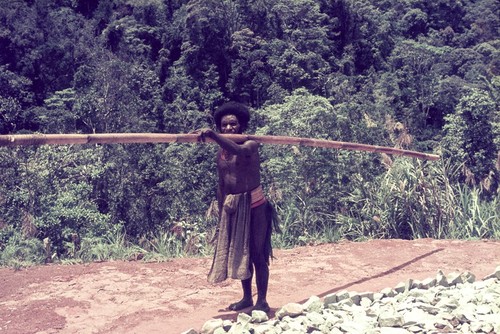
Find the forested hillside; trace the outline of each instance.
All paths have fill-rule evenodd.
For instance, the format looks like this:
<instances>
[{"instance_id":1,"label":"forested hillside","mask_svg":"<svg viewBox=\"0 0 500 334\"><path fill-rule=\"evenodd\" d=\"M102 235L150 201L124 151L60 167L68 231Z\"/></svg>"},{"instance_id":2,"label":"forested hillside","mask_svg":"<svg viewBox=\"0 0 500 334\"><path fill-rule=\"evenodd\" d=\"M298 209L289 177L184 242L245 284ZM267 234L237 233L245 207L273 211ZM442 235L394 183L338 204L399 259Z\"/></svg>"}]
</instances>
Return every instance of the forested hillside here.
<instances>
[{"instance_id":1,"label":"forested hillside","mask_svg":"<svg viewBox=\"0 0 500 334\"><path fill-rule=\"evenodd\" d=\"M500 155L500 3L496 0L26 0L0 0L0 134L146 132L183 133L212 125L212 111L225 100L236 100L249 104L253 115L250 133L301 136L397 147L442 155L440 162L429 162L357 152L276 146L262 146L264 186L279 212L285 232L275 238L275 244L285 247L300 243L364 237L463 237L500 238L499 185ZM8 250L31 249L45 257L99 257L90 251L107 241L131 242L144 252L171 247L194 255L205 252L215 223L209 209L215 193L214 145L136 144L126 145L48 146L0 149L0 246L5 264Z\"/></svg>"}]
</instances>

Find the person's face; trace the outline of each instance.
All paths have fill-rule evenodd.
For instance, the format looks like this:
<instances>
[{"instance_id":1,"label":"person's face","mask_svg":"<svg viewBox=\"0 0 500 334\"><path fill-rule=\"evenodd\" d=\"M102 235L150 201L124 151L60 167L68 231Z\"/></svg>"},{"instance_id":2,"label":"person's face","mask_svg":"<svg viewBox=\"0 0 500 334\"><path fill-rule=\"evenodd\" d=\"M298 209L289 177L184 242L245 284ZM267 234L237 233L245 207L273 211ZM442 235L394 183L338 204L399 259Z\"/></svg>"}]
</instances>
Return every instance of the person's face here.
<instances>
[{"instance_id":1,"label":"person's face","mask_svg":"<svg viewBox=\"0 0 500 334\"><path fill-rule=\"evenodd\" d=\"M228 114L228 115L223 116L221 120L221 132L227 134L239 134L241 129L241 126L236 116L232 114Z\"/></svg>"}]
</instances>

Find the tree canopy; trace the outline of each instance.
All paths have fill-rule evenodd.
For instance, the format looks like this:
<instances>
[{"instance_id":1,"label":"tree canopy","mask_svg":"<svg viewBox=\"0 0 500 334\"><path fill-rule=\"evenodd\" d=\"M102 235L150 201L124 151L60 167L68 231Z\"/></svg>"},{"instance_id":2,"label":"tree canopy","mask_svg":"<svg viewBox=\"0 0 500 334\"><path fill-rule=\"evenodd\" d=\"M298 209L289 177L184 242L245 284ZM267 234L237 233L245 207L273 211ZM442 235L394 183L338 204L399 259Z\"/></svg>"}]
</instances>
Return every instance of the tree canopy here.
<instances>
[{"instance_id":1,"label":"tree canopy","mask_svg":"<svg viewBox=\"0 0 500 334\"><path fill-rule=\"evenodd\" d=\"M185 132L212 125L212 111L224 101L235 100L248 104L254 112L250 130L273 135L297 135L398 147L442 154L465 171L455 181L474 184L491 196L498 196L500 136L500 16L500 4L494 0L234 0L0 0L0 134L32 133ZM213 148L173 145L115 145L55 148L0 149L0 226L36 227L38 237L49 236L61 246L69 233L98 233L104 224L121 224L132 236L140 236L160 226L169 226L192 215L202 216L214 195ZM295 200L304 208L318 208L319 212L346 213L359 181L375 183L388 167L379 157L335 152L265 148L266 185L276 190L276 200Z\"/></svg>"}]
</instances>

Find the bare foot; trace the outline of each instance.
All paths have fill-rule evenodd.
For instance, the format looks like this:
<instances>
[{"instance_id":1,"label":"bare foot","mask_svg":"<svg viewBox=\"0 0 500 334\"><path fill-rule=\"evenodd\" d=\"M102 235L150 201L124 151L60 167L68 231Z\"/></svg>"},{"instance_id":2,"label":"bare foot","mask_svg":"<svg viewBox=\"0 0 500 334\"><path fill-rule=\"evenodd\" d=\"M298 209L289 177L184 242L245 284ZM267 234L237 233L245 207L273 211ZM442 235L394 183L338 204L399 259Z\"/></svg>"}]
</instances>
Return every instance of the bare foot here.
<instances>
[{"instance_id":1,"label":"bare foot","mask_svg":"<svg viewBox=\"0 0 500 334\"><path fill-rule=\"evenodd\" d=\"M253 306L253 301L250 299L243 299L240 301L229 305L228 308L230 310L236 311L241 310L245 308Z\"/></svg>"},{"instance_id":2,"label":"bare foot","mask_svg":"<svg viewBox=\"0 0 500 334\"><path fill-rule=\"evenodd\" d=\"M263 301L265 302L257 302L257 304L251 309L253 310L264 311L262 312L268 313L270 310L270 308L267 302Z\"/></svg>"}]
</instances>

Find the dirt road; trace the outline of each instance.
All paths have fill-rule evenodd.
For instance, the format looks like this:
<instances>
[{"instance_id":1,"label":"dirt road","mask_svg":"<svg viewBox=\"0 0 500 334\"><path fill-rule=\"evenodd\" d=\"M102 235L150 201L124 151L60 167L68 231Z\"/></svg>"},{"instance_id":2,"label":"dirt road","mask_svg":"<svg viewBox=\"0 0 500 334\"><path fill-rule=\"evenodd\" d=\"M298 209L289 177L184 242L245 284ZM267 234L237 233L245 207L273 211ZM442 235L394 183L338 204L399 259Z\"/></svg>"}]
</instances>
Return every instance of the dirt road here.
<instances>
[{"instance_id":1,"label":"dirt road","mask_svg":"<svg viewBox=\"0 0 500 334\"><path fill-rule=\"evenodd\" d=\"M76 265L45 265L16 271L8 268L0 268L0 333L18 334L35 333L154 333L172 334L180 333L190 328L199 329L210 318L235 319L238 313L223 310L227 305L241 298L239 282L230 280L218 285L207 284L206 277L212 260L208 258L188 258L159 263L127 262L122 261ZM362 291L378 291L386 287L392 287L409 278L422 279L434 276L439 268L447 273L470 271L480 279L493 272L500 263L500 241L461 241L423 239L414 241L394 240L376 240L359 243L348 242L303 247L287 250L275 250L276 259L272 262L268 301L272 307L271 317L280 306L290 302L302 302L314 295L321 297L338 290Z\"/></svg>"}]
</instances>

